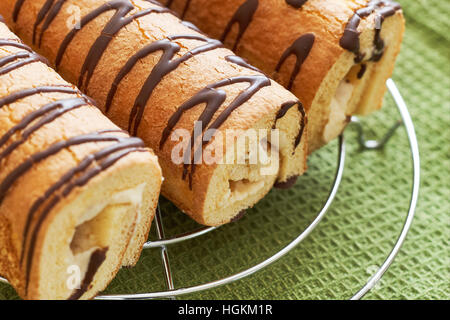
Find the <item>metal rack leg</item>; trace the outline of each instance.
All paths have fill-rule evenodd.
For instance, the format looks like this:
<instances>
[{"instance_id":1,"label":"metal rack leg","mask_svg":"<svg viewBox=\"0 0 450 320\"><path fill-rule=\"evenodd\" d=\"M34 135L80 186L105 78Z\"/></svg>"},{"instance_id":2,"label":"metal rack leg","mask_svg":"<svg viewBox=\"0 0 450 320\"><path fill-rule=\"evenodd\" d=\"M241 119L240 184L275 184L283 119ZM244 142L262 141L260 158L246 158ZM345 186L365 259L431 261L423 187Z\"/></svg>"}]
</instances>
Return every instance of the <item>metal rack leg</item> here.
<instances>
[{"instance_id":1,"label":"metal rack leg","mask_svg":"<svg viewBox=\"0 0 450 320\"><path fill-rule=\"evenodd\" d=\"M403 121L401 120L396 121L392 127L388 131L380 140L366 140L363 127L358 117L352 115L350 124L357 128L358 134L358 141L360 146L365 150L378 150L384 148L384 147L394 135L398 128L403 125Z\"/></svg>"},{"instance_id":2,"label":"metal rack leg","mask_svg":"<svg viewBox=\"0 0 450 320\"><path fill-rule=\"evenodd\" d=\"M166 245L162 245L160 246L161 252L161 257L163 265L166 283L168 290L174 290L174 286L172 274L169 260L168 251ZM156 224L156 228L158 240L164 239L165 237L164 227L162 221L162 217L160 209L160 205L158 203L155 219ZM175 297L170 297L171 299L175 299Z\"/></svg>"}]
</instances>

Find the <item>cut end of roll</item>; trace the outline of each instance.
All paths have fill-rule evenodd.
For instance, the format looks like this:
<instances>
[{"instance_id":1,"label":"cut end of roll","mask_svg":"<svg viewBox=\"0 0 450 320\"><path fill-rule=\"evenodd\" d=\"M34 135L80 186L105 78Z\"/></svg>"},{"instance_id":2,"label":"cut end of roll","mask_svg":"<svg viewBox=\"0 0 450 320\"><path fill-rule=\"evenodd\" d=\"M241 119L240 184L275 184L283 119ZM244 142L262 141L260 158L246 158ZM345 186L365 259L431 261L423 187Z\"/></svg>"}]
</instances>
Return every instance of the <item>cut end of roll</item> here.
<instances>
[{"instance_id":1,"label":"cut end of roll","mask_svg":"<svg viewBox=\"0 0 450 320\"><path fill-rule=\"evenodd\" d=\"M159 191L159 184L151 176L157 172L152 172L145 163L135 163L130 167L125 167L117 172L107 174L74 197L72 201L53 213L46 227L45 237L38 242L33 257L33 262L26 294L27 299L92 299L108 285L122 265L132 265L136 263L148 234L150 224L142 223L152 220Z\"/></svg>"},{"instance_id":2,"label":"cut end of roll","mask_svg":"<svg viewBox=\"0 0 450 320\"><path fill-rule=\"evenodd\" d=\"M311 109L309 130L312 137L310 144L310 152L318 149L333 140L342 133L352 115L367 115L381 108L386 90L386 81L392 74L396 59L400 51L404 30L404 19L401 11L397 11L394 15L386 18L383 23L381 30L376 28L375 14L363 21L361 27L359 57L349 51L344 51L332 68L323 82L313 102ZM374 38L383 40L383 51L378 54Z\"/></svg>"},{"instance_id":3,"label":"cut end of roll","mask_svg":"<svg viewBox=\"0 0 450 320\"><path fill-rule=\"evenodd\" d=\"M229 166L225 165L218 168L210 183L205 202L205 213L202 217L201 223L210 226L217 226L234 221L247 209L253 206L269 192L277 178L279 167L279 160L277 154L267 165L260 162L256 164L249 164L249 159L245 159L245 163L239 165ZM269 156L278 153L269 143L267 152Z\"/></svg>"},{"instance_id":4,"label":"cut end of roll","mask_svg":"<svg viewBox=\"0 0 450 320\"><path fill-rule=\"evenodd\" d=\"M203 160L206 162L195 166L195 171L192 177L192 189L189 188L189 178L181 189L178 180L180 173L165 167L166 163L162 163L163 170L167 173L162 192L186 213L199 223L208 226L219 226L236 220L247 209L252 207L268 193L276 183L284 183L292 177L301 175L306 170L306 116L301 111L301 104L294 101L274 113L268 114L247 130L231 130L222 135L223 140L216 139L204 148ZM208 164L206 155L212 150L225 150L224 155L218 158L218 162Z\"/></svg>"}]
</instances>

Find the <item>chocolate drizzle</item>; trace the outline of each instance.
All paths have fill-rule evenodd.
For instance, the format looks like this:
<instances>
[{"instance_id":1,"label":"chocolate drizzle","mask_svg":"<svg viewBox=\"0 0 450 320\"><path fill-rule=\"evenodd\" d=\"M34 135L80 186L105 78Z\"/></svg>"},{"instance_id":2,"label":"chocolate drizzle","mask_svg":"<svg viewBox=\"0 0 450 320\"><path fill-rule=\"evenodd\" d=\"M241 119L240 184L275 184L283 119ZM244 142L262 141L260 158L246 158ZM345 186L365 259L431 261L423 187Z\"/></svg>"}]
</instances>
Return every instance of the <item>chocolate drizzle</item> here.
<instances>
[{"instance_id":1,"label":"chocolate drizzle","mask_svg":"<svg viewBox=\"0 0 450 320\"><path fill-rule=\"evenodd\" d=\"M19 131L24 130L21 135L20 139L16 140L12 143L0 153L0 160L5 158L21 145L26 142L29 137L36 131L57 118L63 114L85 105L89 103L83 98L73 98L71 99L62 100L52 103L46 105L24 117L21 122L6 132L0 139L0 148L4 146L13 135ZM3 193L0 193L0 203L4 196ZM34 121L38 122L29 128L27 128ZM41 119L37 121L40 117Z\"/></svg>"},{"instance_id":2,"label":"chocolate drizzle","mask_svg":"<svg viewBox=\"0 0 450 320\"><path fill-rule=\"evenodd\" d=\"M61 9L66 0L58 0L55 4L50 7L51 6L44 6L39 13L37 20L35 23L35 28L33 31L33 45L35 42L37 27L42 21L40 20L45 18L45 21L44 21L40 31L39 38L38 46L41 47L42 41L43 36L45 32L49 27ZM52 0L47 0L48 3Z\"/></svg>"},{"instance_id":3,"label":"chocolate drizzle","mask_svg":"<svg viewBox=\"0 0 450 320\"><path fill-rule=\"evenodd\" d=\"M7 74L11 71L26 65L39 61L47 64L49 62L45 58L33 52L27 50L24 45L24 47L27 51L18 52L9 56L4 57L0 59L0 76ZM0 46L5 45L12 45L9 43L5 43L4 41L0 41Z\"/></svg>"},{"instance_id":4,"label":"chocolate drizzle","mask_svg":"<svg viewBox=\"0 0 450 320\"><path fill-rule=\"evenodd\" d=\"M13 13L13 21L16 22L18 18L20 11L25 1L26 0L17 0L17 3L16 1Z\"/></svg>"},{"instance_id":5,"label":"chocolate drizzle","mask_svg":"<svg viewBox=\"0 0 450 320\"><path fill-rule=\"evenodd\" d=\"M76 34L80 31L90 22L102 14L111 10L115 10L116 12L104 28L99 36L91 47L82 67L78 81L78 86L83 89L83 85L87 88L94 71L105 51L115 35L124 27L136 19L154 13L160 13L169 12L168 9L160 7L147 9L134 14L128 17L125 16L135 8L129 0L115 0L108 2L94 10L82 18L80 22L80 25L74 28L67 34L60 47L56 59L55 64L58 69L65 52L67 48L74 38Z\"/></svg>"},{"instance_id":6,"label":"chocolate drizzle","mask_svg":"<svg viewBox=\"0 0 450 320\"><path fill-rule=\"evenodd\" d=\"M360 79L363 77L367 69L367 65L364 63L360 65L362 66L361 67L357 75L357 78Z\"/></svg>"},{"instance_id":7,"label":"chocolate drizzle","mask_svg":"<svg viewBox=\"0 0 450 320\"><path fill-rule=\"evenodd\" d=\"M44 86L42 87L37 87L29 89L25 89L14 93L0 99L0 108L8 104L10 104L18 100L34 95L42 93L66 93L71 94L78 92L70 86Z\"/></svg>"},{"instance_id":8,"label":"chocolate drizzle","mask_svg":"<svg viewBox=\"0 0 450 320\"><path fill-rule=\"evenodd\" d=\"M54 3L54 0L47 0L39 12L33 27L33 31L32 42L34 45L36 41L36 35L38 26L40 25L45 18L48 12L52 7Z\"/></svg>"},{"instance_id":9,"label":"chocolate drizzle","mask_svg":"<svg viewBox=\"0 0 450 320\"><path fill-rule=\"evenodd\" d=\"M10 46L25 50L29 52L33 52L31 48L15 39L0 39L0 46Z\"/></svg>"},{"instance_id":10,"label":"chocolate drizzle","mask_svg":"<svg viewBox=\"0 0 450 320\"><path fill-rule=\"evenodd\" d=\"M42 22L44 22L41 28L39 35L38 47L41 47L42 39L43 35L55 18L60 11L62 7L66 0L46 0L46 1L39 12L33 27L32 43L36 44L37 29ZM13 21L17 22L20 13L25 0L20 0L16 2L13 14Z\"/></svg>"},{"instance_id":11,"label":"chocolate drizzle","mask_svg":"<svg viewBox=\"0 0 450 320\"><path fill-rule=\"evenodd\" d=\"M221 41L224 42L228 35L231 31L233 26L237 23L239 26L239 30L238 35L232 48L233 51L236 51L238 45L244 34L251 23L254 15L259 5L259 0L248 0L242 4L238 9L228 24L221 38Z\"/></svg>"},{"instance_id":12,"label":"chocolate drizzle","mask_svg":"<svg viewBox=\"0 0 450 320\"><path fill-rule=\"evenodd\" d=\"M399 10L401 10L401 6L397 3L389 0L371 0L367 5L367 6L356 11L354 15L349 20L345 28L344 33L340 41L340 46L356 55L355 59L355 63L360 63L365 58L365 54L360 51L360 34L358 28L362 20L374 13L376 14L375 19L376 27L374 41L374 51L371 58L368 60L377 61L383 56L385 46L384 42L381 38L380 35L384 19L395 14Z\"/></svg>"},{"instance_id":13,"label":"chocolate drizzle","mask_svg":"<svg viewBox=\"0 0 450 320\"><path fill-rule=\"evenodd\" d=\"M289 189L293 187L296 183L299 177L297 176L293 176L289 178L288 179L288 180L284 182L279 182L275 183L274 187L278 189Z\"/></svg>"},{"instance_id":14,"label":"chocolate drizzle","mask_svg":"<svg viewBox=\"0 0 450 320\"><path fill-rule=\"evenodd\" d=\"M50 145L47 149L34 153L9 172L0 184L0 206L13 185L35 165L47 159L72 146L95 142L109 142L108 146L93 154L89 155L76 166L68 171L40 197L33 203L27 216L23 234L20 264L26 263L26 291L28 287L34 253L40 228L52 210L64 198L68 196L75 188L84 186L92 179L130 153L146 151L142 139L111 135L111 133L123 133L122 130L112 129L77 136ZM0 163L30 138L33 134L46 125L54 121L63 115L80 107L92 104L92 100L82 94L77 89L67 85L51 85L20 90L0 99L0 109L21 100L38 94L51 93L61 93L76 96L71 98L63 99L47 104L28 114L18 123L0 137ZM29 57L39 57L30 48L15 39L0 39L0 46L9 46L26 50L0 59L0 75L6 74L18 69L31 62ZM92 257L92 261L99 261L100 256ZM94 277L88 273L87 280ZM97 268L90 268L94 274ZM23 4L22 0L16 4ZM40 216L36 215L40 209Z\"/></svg>"},{"instance_id":15,"label":"chocolate drizzle","mask_svg":"<svg viewBox=\"0 0 450 320\"><path fill-rule=\"evenodd\" d=\"M209 39L199 35L178 35L169 37L165 39L151 43L140 50L132 57L128 61L116 77L108 94L106 105L106 112L110 111L109 110L118 86L125 76L129 73L139 60L144 58L153 53L160 51L164 51L158 63L152 70L136 99L130 115L128 129L133 135L137 135L138 130L148 101L157 85L162 81L164 77L177 68L181 64L187 61L197 55L223 46L220 41ZM180 51L181 47L173 41L182 39L195 40L205 42L205 44L194 49L188 52L178 59L174 59L175 55Z\"/></svg>"},{"instance_id":16,"label":"chocolate drizzle","mask_svg":"<svg viewBox=\"0 0 450 320\"><path fill-rule=\"evenodd\" d=\"M188 21L181 21L181 25L182 24L192 30L205 35L197 26L192 23Z\"/></svg>"},{"instance_id":17,"label":"chocolate drizzle","mask_svg":"<svg viewBox=\"0 0 450 320\"><path fill-rule=\"evenodd\" d=\"M108 247L104 248L95 250L91 255L87 270L84 277L83 281L81 284L80 289L74 291L74 293L67 300L77 300L82 297L83 294L88 291L95 275L100 267L106 259L106 254L108 250Z\"/></svg>"},{"instance_id":18,"label":"chocolate drizzle","mask_svg":"<svg viewBox=\"0 0 450 320\"><path fill-rule=\"evenodd\" d=\"M248 210L244 209L242 210L230 220L230 223L236 222L240 220L246 215L247 211Z\"/></svg>"},{"instance_id":19,"label":"chocolate drizzle","mask_svg":"<svg viewBox=\"0 0 450 320\"><path fill-rule=\"evenodd\" d=\"M302 65L307 58L314 44L315 40L315 35L311 33L303 35L296 40L282 55L275 69L276 73L280 71L282 66L290 55L295 55L297 60L293 71L286 89L291 90L294 84L294 82L301 69Z\"/></svg>"},{"instance_id":20,"label":"chocolate drizzle","mask_svg":"<svg viewBox=\"0 0 450 320\"><path fill-rule=\"evenodd\" d=\"M28 64L35 62L42 62L49 65L48 60L43 57L33 52L31 48L20 42L15 39L0 39L0 47L9 46L25 50L0 59L0 75L3 75ZM19 60L19 61L15 63L9 64L15 61ZM21 61L20 59L25 59Z\"/></svg>"},{"instance_id":21,"label":"chocolate drizzle","mask_svg":"<svg viewBox=\"0 0 450 320\"><path fill-rule=\"evenodd\" d=\"M309 0L285 0L287 4L297 9L299 9Z\"/></svg>"},{"instance_id":22,"label":"chocolate drizzle","mask_svg":"<svg viewBox=\"0 0 450 320\"><path fill-rule=\"evenodd\" d=\"M202 127L202 132L208 128L214 130L218 130L221 126L231 114L235 110L252 98L261 88L272 85L270 81L267 77L260 75L254 76L244 76L226 79L210 85L200 91L190 99L183 104L178 109L169 120L167 125L163 132L160 142L160 148L161 150L168 139L170 134L185 112L205 102L206 106L198 120ZM226 92L220 88L237 83L249 83L249 87L238 95L234 101L212 122L213 117L226 100ZM192 178L195 171L195 166L193 163L188 173L192 157L191 152L186 152L184 164L183 179L189 174L189 184L192 189ZM194 151L194 158L201 152L201 148L213 139L210 137L202 137L202 146ZM194 148L194 143L199 137L192 133L190 148Z\"/></svg>"},{"instance_id":23,"label":"chocolate drizzle","mask_svg":"<svg viewBox=\"0 0 450 320\"><path fill-rule=\"evenodd\" d=\"M283 104L280 109L276 116L274 127L275 129L276 125L276 122L280 119L284 117L289 110L295 106L299 107L298 108L299 113L300 112L302 116L299 133L298 134L295 140L294 145L294 154L296 149L300 143L304 133L304 131L306 127L306 113L304 108L301 102L297 100L298 101L290 101Z\"/></svg>"},{"instance_id":24,"label":"chocolate drizzle","mask_svg":"<svg viewBox=\"0 0 450 320\"><path fill-rule=\"evenodd\" d=\"M240 66L245 68L250 69L257 72L263 73L262 71L248 63L246 60L238 56L234 55L230 55L225 57L225 59L229 62Z\"/></svg>"}]
</instances>

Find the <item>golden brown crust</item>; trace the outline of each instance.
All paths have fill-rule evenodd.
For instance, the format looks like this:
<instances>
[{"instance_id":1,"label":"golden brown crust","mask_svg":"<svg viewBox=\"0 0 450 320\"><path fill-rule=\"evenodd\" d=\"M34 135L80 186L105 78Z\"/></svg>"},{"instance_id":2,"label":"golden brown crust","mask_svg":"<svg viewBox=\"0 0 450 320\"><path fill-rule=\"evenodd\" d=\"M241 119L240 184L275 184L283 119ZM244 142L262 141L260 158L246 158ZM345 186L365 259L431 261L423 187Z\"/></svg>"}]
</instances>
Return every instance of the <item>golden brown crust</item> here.
<instances>
[{"instance_id":1,"label":"golden brown crust","mask_svg":"<svg viewBox=\"0 0 450 320\"><path fill-rule=\"evenodd\" d=\"M123 263L132 264L141 250L144 239L134 233L135 227L142 233L148 232L155 208L161 182L161 172L155 156L136 141L135 147L127 143L132 139L108 119L75 88L63 80L56 72L38 60L6 72L4 68L12 67L14 63L26 61L22 58L1 66L0 85L0 242L0 273L8 279L24 299L57 299L66 298L71 294L65 286L67 275L64 263L69 262L71 256L76 257L69 245L81 247L84 237L74 240L83 223L97 217L96 228L92 222L89 226L93 236L102 233L103 239L96 244L110 248L105 261L83 298L91 298L109 283ZM0 59L11 57L25 50L13 46L22 42L0 22L0 38L4 43L0 47ZM88 162L97 153L114 145L116 137L130 147L121 156L117 152L107 153L112 157L118 160L107 164L107 158L98 157L95 162ZM140 183L146 183L142 192L141 207L129 205L123 191L136 187ZM115 222L121 222L122 226L117 226L117 239L101 226L106 224L98 219L114 213L118 213ZM72 91L65 93L51 92L35 93L28 96L19 96L26 90L39 87L64 88ZM113 140L106 142L95 142L89 138L83 143L68 145L69 141L86 135L111 136ZM31 121L26 120L49 105L63 100L71 102L66 113L63 105L37 116ZM71 108L75 99L84 100L79 106ZM36 211L32 209L42 196L43 201ZM114 247L108 243L115 238L120 245ZM118 194L115 203L104 201ZM82 176L86 179L84 183L75 184ZM3 100L15 94L20 94L9 101ZM19 169L28 162L32 164L26 169ZM82 163L92 163L82 171ZM129 261L122 261L126 253L130 256ZM141 220L137 220L138 213L143 216ZM66 143L66 148L57 146ZM41 125L46 117L51 117ZM56 188L62 180L61 188ZM10 135L12 129L17 131Z\"/></svg>"},{"instance_id":2,"label":"golden brown crust","mask_svg":"<svg viewBox=\"0 0 450 320\"><path fill-rule=\"evenodd\" d=\"M325 131L326 124L331 120L329 104L338 87L341 80L346 79L351 69L360 65L353 62L354 54L343 49L340 44L346 25L358 9L367 7L369 0L307 0L299 10L289 5L283 0L227 0L174 0L161 2L171 4L171 8L180 14L184 13L184 19L195 23L199 28L213 37L225 40L225 44L231 48L236 47L235 51L288 88L295 63L295 56L289 57L277 72L277 67L284 52L300 37L306 34L314 34L315 38L314 44L308 56L304 62L290 89L304 104L309 113L310 152L326 143L329 137ZM380 108L385 89L385 81L391 76L404 31L404 24L401 9L393 17L389 17L384 21L381 36L385 39L387 35L392 42L386 43L388 52L379 62L367 62L369 69L362 81L358 81L353 77L352 82L360 93L354 94L354 98L350 101L347 116L357 113L366 114ZM242 19L249 22L248 27L241 27L245 30L238 44L239 24L235 23L228 35L224 38L226 27L240 7L251 3L256 9L251 19ZM372 50L375 26L374 19L376 12L364 19L358 29L361 34L362 49ZM345 126L337 124L337 128L331 135L333 139ZM370 96L370 103L360 92L374 91ZM190 3L186 11L185 3ZM367 78L373 80L367 82Z\"/></svg>"},{"instance_id":3,"label":"golden brown crust","mask_svg":"<svg viewBox=\"0 0 450 320\"><path fill-rule=\"evenodd\" d=\"M160 78L148 101L136 132L157 154L162 165L165 178L163 194L201 223L207 223L202 215L207 214L205 206L214 188L210 188L210 181L221 171L230 169L216 165L197 165L190 184L189 179L182 180L184 166L173 164L172 151L177 142L168 140L160 151L161 138L169 120L181 105L208 86L227 79L245 76L264 77L261 73L228 61L226 57L234 54L230 50L218 47L193 56L166 75ZM96 100L110 118L118 125L133 132L135 128L130 123L130 114L144 82L161 59L161 50L140 60L137 67L132 69L119 83L110 107L106 110L107 98L114 80L132 56L148 45L175 35L203 36L197 32L180 23L179 19L169 13L152 13L133 20L114 35L96 66L88 86L82 89ZM269 83L261 86L251 98L234 111L220 127L221 133L228 129L247 131L259 127L269 130L275 125L282 130L284 142L280 150L282 154L278 180L284 181L293 176L302 174L306 167L307 145L304 138L294 152L295 140L302 126L303 115L296 109L289 113L290 125L281 127L282 119L276 122L276 116L284 103L297 100L292 94L273 81L265 80ZM99 16L80 30L68 46L62 58L59 71L70 82L77 83L87 55L96 39L115 13L111 10ZM54 63L64 39L72 29L66 25L74 11L79 11L82 18L109 1L102 0L81 1L67 0L44 34L39 51ZM15 1L10 0L0 3L0 11L27 43L32 43L33 28L29 21L34 21L46 0L25 1L15 24L12 20ZM212 121L216 120L219 114L249 87L248 81L221 87L226 93L226 100L214 115ZM185 113L175 127L186 129L190 132L202 113L204 103ZM170 41L180 46L180 51L172 58L179 58L204 45L204 41L181 38ZM162 8L147 1L131 0L114 2L133 8L126 17L154 8ZM269 188L265 188L258 197L262 197ZM266 184L273 183L272 179L266 179ZM37 34L41 31L42 25L38 25Z\"/></svg>"}]
</instances>

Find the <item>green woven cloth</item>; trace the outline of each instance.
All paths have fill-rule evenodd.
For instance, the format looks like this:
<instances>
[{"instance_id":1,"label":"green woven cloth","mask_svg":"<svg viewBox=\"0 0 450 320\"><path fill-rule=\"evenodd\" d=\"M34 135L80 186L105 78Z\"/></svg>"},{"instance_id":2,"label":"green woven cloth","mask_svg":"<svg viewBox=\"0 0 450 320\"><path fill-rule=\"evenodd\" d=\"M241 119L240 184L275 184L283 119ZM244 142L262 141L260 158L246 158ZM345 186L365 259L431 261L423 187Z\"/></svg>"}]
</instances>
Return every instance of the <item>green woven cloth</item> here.
<instances>
[{"instance_id":1,"label":"green woven cloth","mask_svg":"<svg viewBox=\"0 0 450 320\"><path fill-rule=\"evenodd\" d=\"M401 128L383 151L362 151L358 148L356 130L350 127L346 132L347 154L344 177L337 196L325 218L301 244L276 263L249 277L225 286L182 297L192 299L347 299L357 292L384 261L391 250L403 226L410 200L412 180L411 155L405 131ZM421 192L414 222L401 252L381 281L366 297L370 299L450 299L449 243L450 231L450 35L450 1L430 0L402 0L407 22L407 29L403 49L393 77L408 104L418 136L421 156ZM169 256L176 288L195 285L225 277L246 269L269 257L292 241L314 218L326 199L336 170L337 141L311 156L308 174L301 178L294 189L284 191L274 190L240 221L223 227L199 238L169 247ZM105 293L111 294L156 291L165 290L164 276L159 249L146 250L136 268L122 270ZM362 120L370 138L379 137L400 117L390 97L386 97L384 110ZM166 200L161 200L166 237L198 227ZM0 299L18 298L8 285L0 285ZM152 238L156 239L153 226Z\"/></svg>"}]
</instances>

